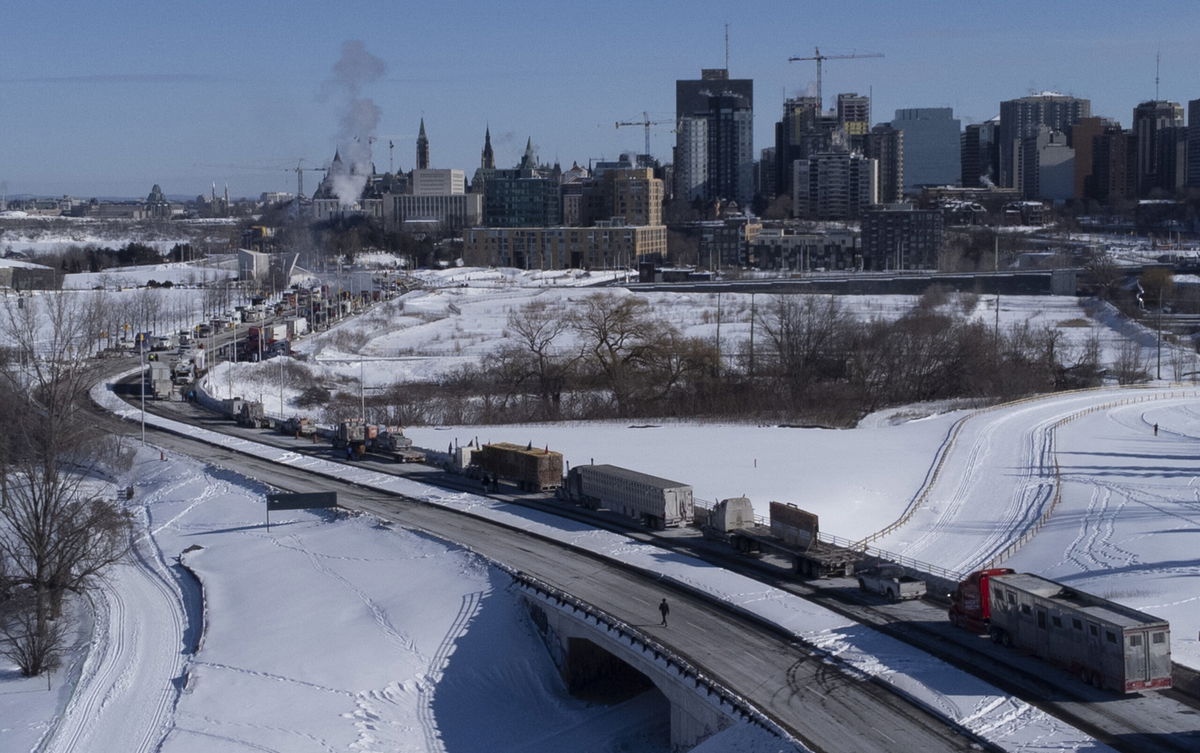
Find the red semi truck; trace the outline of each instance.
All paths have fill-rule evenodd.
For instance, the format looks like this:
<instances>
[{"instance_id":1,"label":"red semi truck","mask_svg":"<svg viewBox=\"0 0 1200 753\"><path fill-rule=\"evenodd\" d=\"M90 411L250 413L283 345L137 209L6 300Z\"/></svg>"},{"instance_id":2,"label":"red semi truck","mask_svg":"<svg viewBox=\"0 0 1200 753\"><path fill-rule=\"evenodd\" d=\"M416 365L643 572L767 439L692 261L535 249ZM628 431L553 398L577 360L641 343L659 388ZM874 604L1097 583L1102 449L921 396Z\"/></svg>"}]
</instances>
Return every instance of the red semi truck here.
<instances>
[{"instance_id":1,"label":"red semi truck","mask_svg":"<svg viewBox=\"0 0 1200 753\"><path fill-rule=\"evenodd\" d=\"M1005 569L989 569L972 573L951 593L950 622L976 633L986 633L997 643L1023 650L1068 670L1086 683L1124 693L1172 687L1170 628L1166 621L1143 612L1036 575Z\"/></svg>"}]
</instances>

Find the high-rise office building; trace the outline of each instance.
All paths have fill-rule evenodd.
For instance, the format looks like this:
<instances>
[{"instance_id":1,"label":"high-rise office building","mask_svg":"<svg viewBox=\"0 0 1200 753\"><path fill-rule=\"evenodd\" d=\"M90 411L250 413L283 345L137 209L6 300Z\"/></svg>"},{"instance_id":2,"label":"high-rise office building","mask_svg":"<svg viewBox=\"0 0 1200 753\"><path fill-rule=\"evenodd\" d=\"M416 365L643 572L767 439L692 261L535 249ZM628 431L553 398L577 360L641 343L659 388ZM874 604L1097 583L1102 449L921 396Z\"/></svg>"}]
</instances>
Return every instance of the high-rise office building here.
<instances>
[{"instance_id":1,"label":"high-rise office building","mask_svg":"<svg viewBox=\"0 0 1200 753\"><path fill-rule=\"evenodd\" d=\"M709 198L708 161L708 120L702 117L682 117L677 122L674 160L675 196L690 202Z\"/></svg>"},{"instance_id":2,"label":"high-rise office building","mask_svg":"<svg viewBox=\"0 0 1200 753\"><path fill-rule=\"evenodd\" d=\"M904 133L904 181L906 190L929 185L957 185L961 178L960 155L961 128L960 120L953 118L952 108L910 108L896 110L891 126Z\"/></svg>"},{"instance_id":3,"label":"high-rise office building","mask_svg":"<svg viewBox=\"0 0 1200 753\"><path fill-rule=\"evenodd\" d=\"M747 207L754 194L753 111L753 82L749 79L729 79L728 69L703 69L699 80L676 80L676 119L679 124L676 160L676 195L713 200L733 200Z\"/></svg>"},{"instance_id":4,"label":"high-rise office building","mask_svg":"<svg viewBox=\"0 0 1200 753\"><path fill-rule=\"evenodd\" d=\"M996 185L998 178L998 132L999 118L994 118L983 123L966 125L961 138L960 160L961 166L961 185L965 188L976 188Z\"/></svg>"},{"instance_id":5,"label":"high-rise office building","mask_svg":"<svg viewBox=\"0 0 1200 753\"><path fill-rule=\"evenodd\" d=\"M1025 138L1035 134L1039 126L1047 126L1052 130L1068 133L1071 127L1080 119L1091 115L1091 101L1054 92L1043 92L1039 94L1001 102L998 136L999 185L1003 187L1021 187L1022 143Z\"/></svg>"},{"instance_id":6,"label":"high-rise office building","mask_svg":"<svg viewBox=\"0 0 1200 753\"><path fill-rule=\"evenodd\" d=\"M1137 143L1136 180L1138 195L1145 197L1156 191L1172 194L1183 185L1185 174L1184 152L1186 140L1183 108L1179 103L1159 100L1140 103L1133 111L1132 130Z\"/></svg>"},{"instance_id":7,"label":"high-rise office building","mask_svg":"<svg viewBox=\"0 0 1200 753\"><path fill-rule=\"evenodd\" d=\"M1135 169L1136 161L1136 142L1131 131L1125 130L1117 123L1111 123L1103 127L1101 134L1093 136L1091 174L1085 179L1084 196L1103 203L1133 197L1136 193Z\"/></svg>"},{"instance_id":8,"label":"high-rise office building","mask_svg":"<svg viewBox=\"0 0 1200 753\"><path fill-rule=\"evenodd\" d=\"M870 97L854 93L838 93L837 98L837 107L836 111L838 120L844 127L850 124L863 124L857 130L866 130L869 126L871 118ZM853 134L855 130L848 129L849 133Z\"/></svg>"},{"instance_id":9,"label":"high-rise office building","mask_svg":"<svg viewBox=\"0 0 1200 753\"><path fill-rule=\"evenodd\" d=\"M1080 118L1071 128L1070 141L1075 151L1074 182L1074 196L1082 198L1095 198L1088 192L1092 184L1090 179L1094 171L1096 140L1102 136L1107 128L1113 124L1110 119L1101 117Z\"/></svg>"},{"instance_id":10,"label":"high-rise office building","mask_svg":"<svg viewBox=\"0 0 1200 753\"><path fill-rule=\"evenodd\" d=\"M866 139L865 155L877 161L878 169L879 202L885 204L894 203L902 201L904 194L904 132L894 128L889 124L879 124L870 130Z\"/></svg>"},{"instance_id":11,"label":"high-rise office building","mask_svg":"<svg viewBox=\"0 0 1200 753\"><path fill-rule=\"evenodd\" d=\"M794 162L814 154L832 150L840 132L837 117L821 111L820 102L816 97L803 96L785 100L781 120L775 124L775 184L778 195L791 192Z\"/></svg>"},{"instance_id":12,"label":"high-rise office building","mask_svg":"<svg viewBox=\"0 0 1200 753\"><path fill-rule=\"evenodd\" d=\"M865 151L866 147L867 135L870 129L871 111L869 97L855 93L839 93L837 97L836 114L839 126L845 132L847 145L851 150Z\"/></svg>"},{"instance_id":13,"label":"high-rise office building","mask_svg":"<svg viewBox=\"0 0 1200 753\"><path fill-rule=\"evenodd\" d=\"M1187 148L1187 170L1186 185L1190 187L1200 187L1200 99L1188 101Z\"/></svg>"},{"instance_id":14,"label":"high-rise office building","mask_svg":"<svg viewBox=\"0 0 1200 753\"><path fill-rule=\"evenodd\" d=\"M1036 132L1022 140L1021 157L1022 193L1025 199L1045 199L1057 201L1064 201L1074 196L1075 174L1075 152L1068 144L1067 134L1044 126L1039 126Z\"/></svg>"}]
</instances>

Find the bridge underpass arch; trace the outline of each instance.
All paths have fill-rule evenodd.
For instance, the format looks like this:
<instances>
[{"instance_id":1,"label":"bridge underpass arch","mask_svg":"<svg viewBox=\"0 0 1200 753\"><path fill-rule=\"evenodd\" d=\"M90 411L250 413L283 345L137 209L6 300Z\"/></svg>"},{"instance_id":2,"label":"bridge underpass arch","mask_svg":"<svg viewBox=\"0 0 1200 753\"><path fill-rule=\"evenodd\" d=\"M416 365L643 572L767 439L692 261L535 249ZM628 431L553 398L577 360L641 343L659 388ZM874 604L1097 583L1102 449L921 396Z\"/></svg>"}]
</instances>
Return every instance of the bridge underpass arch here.
<instances>
[{"instance_id":1,"label":"bridge underpass arch","mask_svg":"<svg viewBox=\"0 0 1200 753\"><path fill-rule=\"evenodd\" d=\"M532 621L542 637L567 687L586 691L645 692L647 682L665 698L670 727L670 743L673 750L688 750L712 735L742 720L753 722L790 741L795 742L781 729L742 699L723 688L715 681L641 632L567 595L518 575L518 586L522 588ZM602 674L613 671L611 688L603 685Z\"/></svg>"}]
</instances>

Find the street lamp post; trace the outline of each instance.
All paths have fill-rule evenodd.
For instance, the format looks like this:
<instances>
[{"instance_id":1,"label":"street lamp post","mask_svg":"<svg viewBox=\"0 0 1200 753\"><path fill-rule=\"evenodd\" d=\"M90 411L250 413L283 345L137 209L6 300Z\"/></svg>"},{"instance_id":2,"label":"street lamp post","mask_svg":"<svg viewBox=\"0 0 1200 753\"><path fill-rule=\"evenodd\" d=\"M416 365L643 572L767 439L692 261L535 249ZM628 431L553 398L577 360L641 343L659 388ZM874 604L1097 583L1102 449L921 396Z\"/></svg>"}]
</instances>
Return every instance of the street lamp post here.
<instances>
[{"instance_id":1,"label":"street lamp post","mask_svg":"<svg viewBox=\"0 0 1200 753\"><path fill-rule=\"evenodd\" d=\"M142 333L139 333L137 338L141 371L141 440L143 447L146 443L145 430L145 381L146 383L144 338Z\"/></svg>"}]
</instances>

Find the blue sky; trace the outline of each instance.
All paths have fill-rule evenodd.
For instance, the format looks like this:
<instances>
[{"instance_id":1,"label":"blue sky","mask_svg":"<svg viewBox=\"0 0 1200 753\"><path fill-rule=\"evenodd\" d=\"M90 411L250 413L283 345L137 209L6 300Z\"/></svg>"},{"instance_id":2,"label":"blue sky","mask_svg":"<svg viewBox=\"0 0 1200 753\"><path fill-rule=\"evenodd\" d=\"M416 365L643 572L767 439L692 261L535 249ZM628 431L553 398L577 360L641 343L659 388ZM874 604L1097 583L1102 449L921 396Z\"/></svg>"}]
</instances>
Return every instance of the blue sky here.
<instances>
[{"instance_id":1,"label":"blue sky","mask_svg":"<svg viewBox=\"0 0 1200 753\"><path fill-rule=\"evenodd\" d=\"M7 3L0 13L0 179L9 193L144 196L155 182L170 194L196 195L215 182L238 196L296 187L291 167L302 157L313 168L326 164L336 145L341 105L320 93L347 40L359 40L387 66L382 78L361 88L382 110L373 160L380 170L388 169L388 140L397 167L412 168L419 119L426 121L434 167L477 168L484 127L490 124L498 164L514 164L530 136L542 159L570 164L642 149L642 128L613 128L616 120L673 119L675 81L724 64L724 24L729 23L731 76L755 80L755 150L769 146L783 98L801 92L816 79L813 63L787 63L788 56L875 52L883 59L829 60L824 68L826 104L840 91L872 92L874 121L887 121L901 107L951 107L964 124L994 116L1000 101L1047 88L1091 98L1094 112L1128 122L1134 105L1154 96L1155 53L1162 52L1161 97L1182 102L1200 97L1200 4L1189 0L1125 2L857 2L594 2L524 0L515 2L371 0L332 2L61 0L55 3ZM673 138L668 125L652 132L652 153L668 161Z\"/></svg>"}]
</instances>

